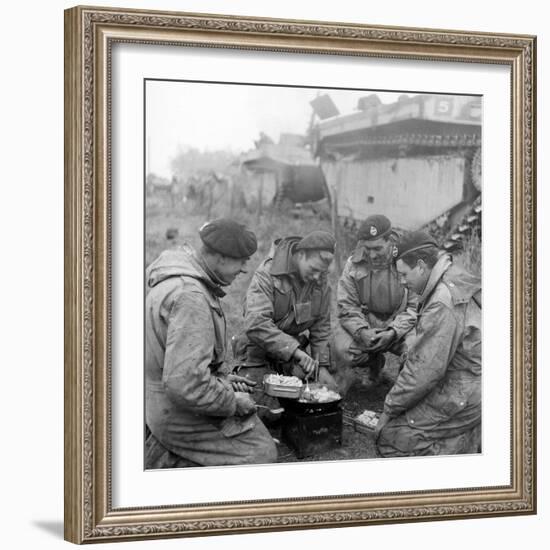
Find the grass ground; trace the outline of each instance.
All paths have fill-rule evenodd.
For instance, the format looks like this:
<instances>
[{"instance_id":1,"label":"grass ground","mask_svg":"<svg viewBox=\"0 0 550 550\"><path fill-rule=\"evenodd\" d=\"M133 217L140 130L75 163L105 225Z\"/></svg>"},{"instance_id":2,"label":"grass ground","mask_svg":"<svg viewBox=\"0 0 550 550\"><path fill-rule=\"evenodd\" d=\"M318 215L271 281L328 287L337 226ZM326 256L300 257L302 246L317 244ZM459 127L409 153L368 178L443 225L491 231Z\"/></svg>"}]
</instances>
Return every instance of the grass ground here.
<instances>
[{"instance_id":1,"label":"grass ground","mask_svg":"<svg viewBox=\"0 0 550 550\"><path fill-rule=\"evenodd\" d=\"M292 235L304 235L315 229L331 230L329 220L310 217L295 218L290 214L266 211L261 217L242 209L233 214L234 219L241 221L254 231L258 239L258 251L251 259L247 267L247 274L239 276L229 289L227 295L222 301L227 320L229 337L240 332L243 325L243 301L253 273L260 263L266 256L275 238ZM398 374L396 357L387 354L383 383L372 386L364 372L356 371L356 382L351 388L343 404L345 420L342 447L325 452L307 460L333 460L367 458L376 457L376 449L371 435L356 432L346 419L356 416L366 409L381 412L385 396ZM184 241L195 247L199 246L198 230L206 220L205 214L191 204L183 204L175 208L159 203L147 204L145 260L147 265L167 248L180 245ZM464 248L464 252L455 259L459 263L476 274L480 274L480 239L476 235ZM291 462L299 460L289 448L281 444L279 452L281 462ZM353 242L349 235L344 234L340 248L340 255L343 260L348 256ZM329 277L331 287L335 288L339 274L333 269ZM169 241L166 237L167 229L177 229L178 237ZM335 309L335 298L333 293L333 312ZM216 217L215 210L212 217Z\"/></svg>"}]
</instances>

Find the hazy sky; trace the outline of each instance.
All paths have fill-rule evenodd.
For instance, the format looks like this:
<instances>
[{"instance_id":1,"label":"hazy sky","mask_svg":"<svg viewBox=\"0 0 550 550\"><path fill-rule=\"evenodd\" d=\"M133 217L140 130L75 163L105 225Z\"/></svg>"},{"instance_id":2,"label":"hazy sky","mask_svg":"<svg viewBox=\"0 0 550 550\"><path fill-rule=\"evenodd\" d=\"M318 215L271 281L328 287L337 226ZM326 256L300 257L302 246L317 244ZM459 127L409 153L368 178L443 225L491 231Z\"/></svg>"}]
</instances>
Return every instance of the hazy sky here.
<instances>
[{"instance_id":1,"label":"hazy sky","mask_svg":"<svg viewBox=\"0 0 550 550\"><path fill-rule=\"evenodd\" d=\"M309 102L319 94L328 93L342 114L354 112L359 98L373 92L367 90L361 91L327 90L265 86L153 81L148 81L146 102L148 171L167 177L171 177L170 162L181 147L190 146L206 150L227 149L238 152L254 149L254 142L263 131L277 143L280 133L289 132L303 134L307 129L312 111ZM383 103L395 102L400 93L384 93L378 94Z\"/></svg>"}]
</instances>

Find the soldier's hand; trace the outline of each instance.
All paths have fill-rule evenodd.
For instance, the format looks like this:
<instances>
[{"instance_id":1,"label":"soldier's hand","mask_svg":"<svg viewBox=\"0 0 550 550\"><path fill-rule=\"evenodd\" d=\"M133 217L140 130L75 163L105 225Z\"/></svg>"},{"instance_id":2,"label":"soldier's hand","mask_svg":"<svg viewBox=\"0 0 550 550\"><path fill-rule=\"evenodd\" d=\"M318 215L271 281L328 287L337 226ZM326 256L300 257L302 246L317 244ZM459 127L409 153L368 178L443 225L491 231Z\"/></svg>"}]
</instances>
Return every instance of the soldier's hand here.
<instances>
[{"instance_id":1,"label":"soldier's hand","mask_svg":"<svg viewBox=\"0 0 550 550\"><path fill-rule=\"evenodd\" d=\"M375 336L371 339L372 351L378 351L387 349L392 342L395 338L396 334L394 330L390 328L378 331Z\"/></svg>"},{"instance_id":2,"label":"soldier's hand","mask_svg":"<svg viewBox=\"0 0 550 550\"><path fill-rule=\"evenodd\" d=\"M377 440L379 436L380 433L387 423L389 422L390 418L387 414L383 412L380 416L380 417L376 426L374 430L374 434L375 440Z\"/></svg>"},{"instance_id":3,"label":"soldier's hand","mask_svg":"<svg viewBox=\"0 0 550 550\"><path fill-rule=\"evenodd\" d=\"M360 338L362 343L365 350L371 350L373 346L373 339L377 336L376 329L361 329L359 333Z\"/></svg>"},{"instance_id":4,"label":"soldier's hand","mask_svg":"<svg viewBox=\"0 0 550 550\"><path fill-rule=\"evenodd\" d=\"M319 375L318 382L327 386L330 390L338 392L339 388L338 384L334 378L328 370L327 367L321 366L319 369Z\"/></svg>"},{"instance_id":5,"label":"soldier's hand","mask_svg":"<svg viewBox=\"0 0 550 550\"><path fill-rule=\"evenodd\" d=\"M250 414L256 410L256 404L254 400L250 397L249 393L237 392L235 393L236 401L236 407L235 416L245 416Z\"/></svg>"},{"instance_id":6,"label":"soldier's hand","mask_svg":"<svg viewBox=\"0 0 550 550\"><path fill-rule=\"evenodd\" d=\"M240 376L235 374L228 375L228 379L234 391L237 392L253 393L256 382L245 377Z\"/></svg>"},{"instance_id":7,"label":"soldier's hand","mask_svg":"<svg viewBox=\"0 0 550 550\"><path fill-rule=\"evenodd\" d=\"M317 364L315 360L306 353L298 348L295 352L293 356L306 375L310 375L314 370Z\"/></svg>"}]
</instances>

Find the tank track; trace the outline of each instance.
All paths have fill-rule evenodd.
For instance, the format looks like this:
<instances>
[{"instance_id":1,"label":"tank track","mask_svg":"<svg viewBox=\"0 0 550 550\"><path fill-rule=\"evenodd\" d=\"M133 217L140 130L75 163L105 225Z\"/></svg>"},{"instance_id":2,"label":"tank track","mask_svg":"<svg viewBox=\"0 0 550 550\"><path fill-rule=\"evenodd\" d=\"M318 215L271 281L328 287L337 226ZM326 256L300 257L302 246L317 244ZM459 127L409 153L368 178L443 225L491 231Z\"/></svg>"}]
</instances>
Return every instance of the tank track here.
<instances>
[{"instance_id":1,"label":"tank track","mask_svg":"<svg viewBox=\"0 0 550 550\"><path fill-rule=\"evenodd\" d=\"M481 194L475 200L457 220L456 214L451 211L444 214L423 227L422 229L429 232L433 236L440 242L443 249L450 252L462 249L465 240L476 234L481 239L482 217L482 207Z\"/></svg>"}]
</instances>

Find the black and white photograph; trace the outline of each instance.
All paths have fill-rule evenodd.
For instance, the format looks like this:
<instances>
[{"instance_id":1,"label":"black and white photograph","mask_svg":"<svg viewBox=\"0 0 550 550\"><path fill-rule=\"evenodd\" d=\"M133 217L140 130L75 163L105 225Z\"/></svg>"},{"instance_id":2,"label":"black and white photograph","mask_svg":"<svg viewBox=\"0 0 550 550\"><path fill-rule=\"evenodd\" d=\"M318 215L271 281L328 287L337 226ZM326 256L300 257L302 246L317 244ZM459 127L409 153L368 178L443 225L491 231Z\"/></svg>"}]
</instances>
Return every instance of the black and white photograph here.
<instances>
[{"instance_id":1,"label":"black and white photograph","mask_svg":"<svg viewBox=\"0 0 550 550\"><path fill-rule=\"evenodd\" d=\"M482 453L482 147L482 100L481 96L408 90L351 89L176 80L146 79L144 85L144 148L143 193L145 205L143 325L145 366L144 466L146 470L317 461L339 461L439 455L464 455Z\"/></svg>"},{"instance_id":2,"label":"black and white photograph","mask_svg":"<svg viewBox=\"0 0 550 550\"><path fill-rule=\"evenodd\" d=\"M185 11L184 7L71 7L64 12L64 423L64 538L76 544L224 536L275 535L291 544L302 531L324 531L321 547L352 544L368 535L369 545L387 546L390 539L423 546L443 540L463 546L465 540L490 540L477 535L473 525L537 515L538 420L541 416L537 358L537 231L537 37L519 15L503 30L480 8L491 25L460 18L465 12L390 6L387 20L371 18L371 10L344 23L345 11L326 3L290 16L272 11ZM448 520L474 520L468 533L448 534ZM505 529L502 539L519 548L523 542ZM415 13L413 24L399 20L401 7ZM30 251L48 252L46 242L33 240ZM329 9L334 16L316 19L317 9ZM342 538L344 531L346 526L360 537Z\"/></svg>"}]
</instances>

